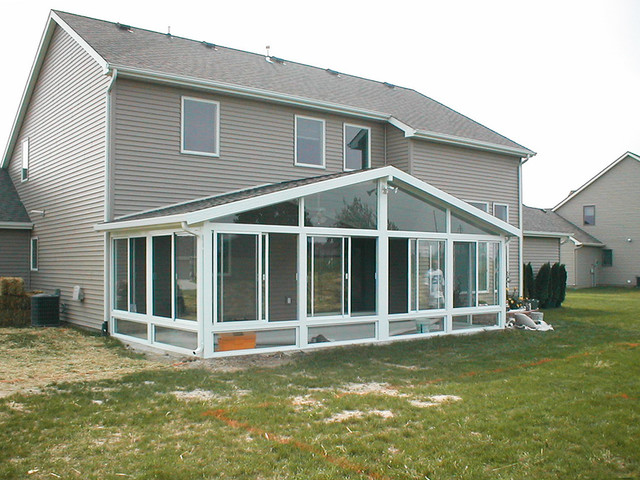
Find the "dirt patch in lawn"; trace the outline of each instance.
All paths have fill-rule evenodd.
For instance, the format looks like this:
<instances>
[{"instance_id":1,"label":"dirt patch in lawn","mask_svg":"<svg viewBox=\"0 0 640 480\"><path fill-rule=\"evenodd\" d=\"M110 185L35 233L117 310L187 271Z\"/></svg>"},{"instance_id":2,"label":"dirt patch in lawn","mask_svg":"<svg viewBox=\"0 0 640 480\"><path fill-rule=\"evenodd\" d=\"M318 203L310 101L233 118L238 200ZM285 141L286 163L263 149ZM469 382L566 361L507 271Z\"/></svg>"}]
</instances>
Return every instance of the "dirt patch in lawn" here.
<instances>
[{"instance_id":1,"label":"dirt patch in lawn","mask_svg":"<svg viewBox=\"0 0 640 480\"><path fill-rule=\"evenodd\" d=\"M121 348L107 348L105 338L89 335L71 328L1 328L0 333L0 398L19 392L40 393L45 386L55 382L70 382L103 380L162 366L158 363L141 358L131 358L122 354Z\"/></svg>"}]
</instances>

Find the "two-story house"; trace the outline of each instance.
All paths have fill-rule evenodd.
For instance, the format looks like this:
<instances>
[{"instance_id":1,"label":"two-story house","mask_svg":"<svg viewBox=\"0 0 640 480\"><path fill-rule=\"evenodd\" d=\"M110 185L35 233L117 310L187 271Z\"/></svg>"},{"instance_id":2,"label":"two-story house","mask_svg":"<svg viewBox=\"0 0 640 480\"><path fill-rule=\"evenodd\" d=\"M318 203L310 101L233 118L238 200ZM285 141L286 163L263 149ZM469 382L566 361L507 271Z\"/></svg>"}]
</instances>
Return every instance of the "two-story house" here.
<instances>
[{"instance_id":1,"label":"two-story house","mask_svg":"<svg viewBox=\"0 0 640 480\"><path fill-rule=\"evenodd\" d=\"M112 335L145 346L207 356L316 347L320 345L383 341L503 327L505 316L505 288L521 283L521 164L535 153L412 89L266 56L62 12L51 11L2 162L31 218L37 268L30 272L31 287L49 291L60 288L66 321L98 329L105 321Z\"/></svg>"}]
</instances>

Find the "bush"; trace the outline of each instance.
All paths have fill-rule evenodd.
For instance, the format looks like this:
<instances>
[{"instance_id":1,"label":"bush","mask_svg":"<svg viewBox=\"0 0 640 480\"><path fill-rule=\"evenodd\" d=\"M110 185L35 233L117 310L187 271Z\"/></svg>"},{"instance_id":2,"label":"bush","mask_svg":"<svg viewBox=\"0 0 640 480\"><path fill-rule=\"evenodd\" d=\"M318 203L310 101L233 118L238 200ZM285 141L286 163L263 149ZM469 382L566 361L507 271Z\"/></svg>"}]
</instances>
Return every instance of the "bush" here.
<instances>
[{"instance_id":1,"label":"bush","mask_svg":"<svg viewBox=\"0 0 640 480\"><path fill-rule=\"evenodd\" d=\"M557 304L559 296L559 263L555 263L551 266L550 275L550 280L549 297L547 303L548 308L554 308L558 306Z\"/></svg>"},{"instance_id":2,"label":"bush","mask_svg":"<svg viewBox=\"0 0 640 480\"><path fill-rule=\"evenodd\" d=\"M530 299L538 298L536 296L535 283L535 279L531 262L528 262L524 267L524 297Z\"/></svg>"},{"instance_id":3,"label":"bush","mask_svg":"<svg viewBox=\"0 0 640 480\"><path fill-rule=\"evenodd\" d=\"M550 295L549 293L551 281L551 270L550 263L547 262L541 266L537 274L535 281L535 287L537 296L540 303L540 308L547 308Z\"/></svg>"},{"instance_id":4,"label":"bush","mask_svg":"<svg viewBox=\"0 0 640 480\"><path fill-rule=\"evenodd\" d=\"M563 264L559 264L558 285L558 293L556 307L560 307L562 303L565 299L566 293L566 289L567 275L566 266Z\"/></svg>"}]
</instances>

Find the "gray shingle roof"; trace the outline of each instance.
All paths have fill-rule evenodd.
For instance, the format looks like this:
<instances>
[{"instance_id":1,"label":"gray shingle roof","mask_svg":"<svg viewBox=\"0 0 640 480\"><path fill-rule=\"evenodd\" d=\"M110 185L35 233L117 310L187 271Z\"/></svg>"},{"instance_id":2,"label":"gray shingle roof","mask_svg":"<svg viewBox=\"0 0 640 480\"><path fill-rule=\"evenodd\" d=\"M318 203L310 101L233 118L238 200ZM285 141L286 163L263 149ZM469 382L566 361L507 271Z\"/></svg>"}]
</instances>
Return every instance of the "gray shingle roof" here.
<instances>
[{"instance_id":1,"label":"gray shingle roof","mask_svg":"<svg viewBox=\"0 0 640 480\"><path fill-rule=\"evenodd\" d=\"M602 244L602 242L563 217L549 209L534 208L523 205L523 231L529 232L565 233L569 234L578 241L582 243L593 244Z\"/></svg>"},{"instance_id":2,"label":"gray shingle roof","mask_svg":"<svg viewBox=\"0 0 640 480\"><path fill-rule=\"evenodd\" d=\"M391 88L385 83L345 74L335 75L324 69L289 61L268 63L265 56L220 46L211 48L202 42L136 28L120 28L114 23L56 11L59 16L97 52L109 65L140 69L208 81L222 82L325 102L374 111L394 117L417 130L459 137L518 149L529 150L505 137L430 98L411 89L400 87Z\"/></svg>"},{"instance_id":3,"label":"gray shingle roof","mask_svg":"<svg viewBox=\"0 0 640 480\"><path fill-rule=\"evenodd\" d=\"M282 182L258 186L232 192L185 202L148 211L133 214L118 218L114 222L138 220L164 217L173 215L184 214L251 198L270 193L287 190L292 188L311 184L326 180L352 175L363 171L356 171L344 172Z\"/></svg>"},{"instance_id":4,"label":"gray shingle roof","mask_svg":"<svg viewBox=\"0 0 640 480\"><path fill-rule=\"evenodd\" d=\"M31 222L26 210L19 198L19 197L8 172L6 169L0 169L0 222L13 222L26 223Z\"/></svg>"}]
</instances>

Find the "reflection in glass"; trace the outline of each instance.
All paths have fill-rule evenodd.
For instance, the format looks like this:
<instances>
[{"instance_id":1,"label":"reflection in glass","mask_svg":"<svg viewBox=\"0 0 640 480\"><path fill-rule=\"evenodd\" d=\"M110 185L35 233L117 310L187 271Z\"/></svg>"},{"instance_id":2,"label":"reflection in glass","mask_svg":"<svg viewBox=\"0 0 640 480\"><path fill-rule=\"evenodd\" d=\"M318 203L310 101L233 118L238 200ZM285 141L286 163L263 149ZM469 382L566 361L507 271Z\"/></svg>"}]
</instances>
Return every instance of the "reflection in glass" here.
<instances>
[{"instance_id":1,"label":"reflection in glass","mask_svg":"<svg viewBox=\"0 0 640 480\"><path fill-rule=\"evenodd\" d=\"M219 223L256 224L269 225L277 225L298 226L298 205L297 200L293 200L269 206L236 214L229 215L213 220L214 222Z\"/></svg>"},{"instance_id":2,"label":"reflection in glass","mask_svg":"<svg viewBox=\"0 0 640 480\"><path fill-rule=\"evenodd\" d=\"M172 268L171 264L172 254L172 235L165 235L163 236L155 236L152 240L152 260L153 282L153 315L170 318L172 317L172 296L171 292L172 286Z\"/></svg>"},{"instance_id":3,"label":"reflection in glass","mask_svg":"<svg viewBox=\"0 0 640 480\"><path fill-rule=\"evenodd\" d=\"M339 237L308 237L308 312L309 316L338 315L343 314L344 275L343 268L343 262L345 245L343 239Z\"/></svg>"},{"instance_id":4,"label":"reflection in glass","mask_svg":"<svg viewBox=\"0 0 640 480\"><path fill-rule=\"evenodd\" d=\"M176 317L180 319L197 321L197 274L196 237L189 235L175 235L175 261L176 283L175 291L176 313Z\"/></svg>"},{"instance_id":5,"label":"reflection in glass","mask_svg":"<svg viewBox=\"0 0 640 480\"><path fill-rule=\"evenodd\" d=\"M130 259L130 299L129 312L146 314L146 238L142 237L129 239Z\"/></svg>"},{"instance_id":6,"label":"reflection in glass","mask_svg":"<svg viewBox=\"0 0 640 480\"><path fill-rule=\"evenodd\" d=\"M324 165L324 122L320 120L300 117L296 117L296 163L301 164L320 166Z\"/></svg>"},{"instance_id":7,"label":"reflection in glass","mask_svg":"<svg viewBox=\"0 0 640 480\"><path fill-rule=\"evenodd\" d=\"M476 246L475 242L454 242L454 256L453 260L454 282L454 290L453 307L468 307L475 306L476 302Z\"/></svg>"},{"instance_id":8,"label":"reflection in glass","mask_svg":"<svg viewBox=\"0 0 640 480\"><path fill-rule=\"evenodd\" d=\"M494 233L488 230L482 228L473 224L462 218L452 214L451 217L451 233L462 234L474 234L483 235L490 234L494 235Z\"/></svg>"},{"instance_id":9,"label":"reflection in glass","mask_svg":"<svg viewBox=\"0 0 640 480\"><path fill-rule=\"evenodd\" d=\"M260 288L258 274L258 236L249 234L218 234L217 251L218 308L218 320L222 322L256 320L258 319L258 288Z\"/></svg>"},{"instance_id":10,"label":"reflection in glass","mask_svg":"<svg viewBox=\"0 0 640 480\"><path fill-rule=\"evenodd\" d=\"M116 239L114 242L114 265L115 287L115 308L119 310L128 311L128 275L127 271L128 267L128 254L127 239Z\"/></svg>"},{"instance_id":11,"label":"reflection in glass","mask_svg":"<svg viewBox=\"0 0 640 480\"><path fill-rule=\"evenodd\" d=\"M296 329L278 329L276 330L253 331L233 332L214 334L214 351L231 351L253 349L259 349L292 346L296 345Z\"/></svg>"},{"instance_id":12,"label":"reflection in glass","mask_svg":"<svg viewBox=\"0 0 640 480\"><path fill-rule=\"evenodd\" d=\"M395 183L390 183L388 191L388 230L416 231L446 233L446 211L418 197L399 187Z\"/></svg>"},{"instance_id":13,"label":"reflection in glass","mask_svg":"<svg viewBox=\"0 0 640 480\"><path fill-rule=\"evenodd\" d=\"M369 163L369 129L367 128L345 125L344 131L345 151L345 169L350 170L357 170L367 168Z\"/></svg>"},{"instance_id":14,"label":"reflection in glass","mask_svg":"<svg viewBox=\"0 0 640 480\"><path fill-rule=\"evenodd\" d=\"M479 280L478 297L478 305L497 305L499 302L498 289L499 291L499 273L500 269L499 254L500 244L497 242L478 242L478 276Z\"/></svg>"},{"instance_id":15,"label":"reflection in glass","mask_svg":"<svg viewBox=\"0 0 640 480\"><path fill-rule=\"evenodd\" d=\"M312 195L305 197L305 225L316 227L355 228L362 229L377 229L377 182L365 182Z\"/></svg>"},{"instance_id":16,"label":"reflection in glass","mask_svg":"<svg viewBox=\"0 0 640 480\"><path fill-rule=\"evenodd\" d=\"M195 332L181 330L163 327L159 326L155 326L154 331L155 329L154 341L161 343L191 350L195 350L197 347L197 333Z\"/></svg>"},{"instance_id":17,"label":"reflection in glass","mask_svg":"<svg viewBox=\"0 0 640 480\"><path fill-rule=\"evenodd\" d=\"M481 314L452 316L452 329L456 330L494 326L498 325L498 313L485 313Z\"/></svg>"},{"instance_id":18,"label":"reflection in glass","mask_svg":"<svg viewBox=\"0 0 640 480\"><path fill-rule=\"evenodd\" d=\"M120 319L115 319L114 324L114 332L118 334L131 336L142 339L147 339L147 324L143 323L133 322Z\"/></svg>"},{"instance_id":19,"label":"reflection in glass","mask_svg":"<svg viewBox=\"0 0 640 480\"><path fill-rule=\"evenodd\" d=\"M375 323L367 323L365 324L337 325L329 326L308 327L308 344L333 342L354 340L361 339L374 339L376 334Z\"/></svg>"},{"instance_id":20,"label":"reflection in glass","mask_svg":"<svg viewBox=\"0 0 640 480\"><path fill-rule=\"evenodd\" d=\"M298 235L292 234L269 233L269 257L268 261L269 269L269 321L277 321L296 320L298 303L297 286Z\"/></svg>"},{"instance_id":21,"label":"reflection in glass","mask_svg":"<svg viewBox=\"0 0 640 480\"><path fill-rule=\"evenodd\" d=\"M427 333L444 331L444 317L435 317L431 318L427 318L407 319L391 321L389 323L389 335L391 336L414 335L423 333Z\"/></svg>"}]
</instances>

